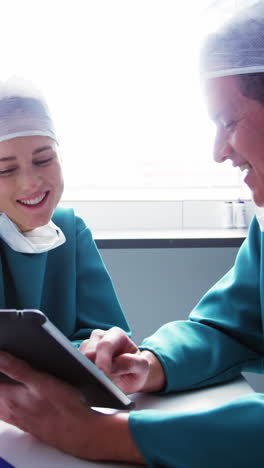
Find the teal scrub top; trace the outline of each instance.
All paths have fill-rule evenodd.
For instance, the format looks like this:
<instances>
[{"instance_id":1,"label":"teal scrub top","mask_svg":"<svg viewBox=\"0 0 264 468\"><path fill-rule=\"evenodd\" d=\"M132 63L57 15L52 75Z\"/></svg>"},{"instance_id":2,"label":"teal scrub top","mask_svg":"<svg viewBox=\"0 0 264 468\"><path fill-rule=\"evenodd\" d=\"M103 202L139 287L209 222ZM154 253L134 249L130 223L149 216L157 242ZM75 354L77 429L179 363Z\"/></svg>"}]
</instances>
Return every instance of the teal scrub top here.
<instances>
[{"instance_id":1,"label":"teal scrub top","mask_svg":"<svg viewBox=\"0 0 264 468\"><path fill-rule=\"evenodd\" d=\"M199 388L233 379L243 371L264 372L264 346L263 324L264 316L263 293L264 276L264 233L261 233L255 217L250 228L248 237L240 248L234 267L205 295L195 308L187 321L178 321L169 323L160 328L155 334L143 341L142 347L150 350L155 353L162 363L167 381L165 392L173 392ZM131 433L148 466L155 467L192 468L263 468L264 464L263 438L264 434L264 394L252 393L210 410L206 411L179 413L147 410L131 412L129 422Z\"/></svg>"},{"instance_id":2,"label":"teal scrub top","mask_svg":"<svg viewBox=\"0 0 264 468\"><path fill-rule=\"evenodd\" d=\"M112 282L89 230L83 220L76 215L72 209L57 208L52 218L53 222L60 227L66 238L66 242L62 245L47 252L36 254L28 254L15 252L4 241L0 239L0 309L10 308L21 309L39 309L71 340L78 344L84 339L88 338L92 330L96 328L107 329L113 326L118 326L129 333L129 328L116 295Z\"/></svg>"}]
</instances>

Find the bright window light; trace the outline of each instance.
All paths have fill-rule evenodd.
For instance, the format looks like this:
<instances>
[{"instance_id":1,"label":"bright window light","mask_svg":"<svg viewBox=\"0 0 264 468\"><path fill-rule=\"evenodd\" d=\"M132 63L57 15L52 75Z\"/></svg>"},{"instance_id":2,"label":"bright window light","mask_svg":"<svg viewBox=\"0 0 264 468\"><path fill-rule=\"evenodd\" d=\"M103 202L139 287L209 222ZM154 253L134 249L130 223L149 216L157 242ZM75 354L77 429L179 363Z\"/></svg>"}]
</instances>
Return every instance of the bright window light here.
<instances>
[{"instance_id":1,"label":"bright window light","mask_svg":"<svg viewBox=\"0 0 264 468\"><path fill-rule=\"evenodd\" d=\"M229 189L240 190L241 183L238 173L231 167L214 163L211 157L214 129L206 114L200 88L197 63L199 35L198 25L200 11L208 5L209 0L185 2L178 2L174 0L47 0L43 3L35 0L8 0L1 9L1 80L13 75L29 79L44 92L53 115L60 141L66 182L65 199L173 199L185 191L198 189L207 191L209 197L213 190Z\"/></svg>"}]
</instances>

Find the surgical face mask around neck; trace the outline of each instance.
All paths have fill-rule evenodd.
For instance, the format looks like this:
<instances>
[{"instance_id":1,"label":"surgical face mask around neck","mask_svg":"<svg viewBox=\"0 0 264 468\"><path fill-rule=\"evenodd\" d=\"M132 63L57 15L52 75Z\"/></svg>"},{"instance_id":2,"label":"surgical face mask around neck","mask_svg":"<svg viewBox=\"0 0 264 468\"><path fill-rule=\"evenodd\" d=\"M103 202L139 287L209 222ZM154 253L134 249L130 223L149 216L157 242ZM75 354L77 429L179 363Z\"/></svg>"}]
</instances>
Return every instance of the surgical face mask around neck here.
<instances>
[{"instance_id":1,"label":"surgical face mask around neck","mask_svg":"<svg viewBox=\"0 0 264 468\"><path fill-rule=\"evenodd\" d=\"M35 254L45 252L55 248L63 244L66 240L64 235L60 228L58 227L51 221L46 225L27 232L22 233L13 221L12 222L5 213L0 213L0 236L10 248L17 252Z\"/></svg>"}]
</instances>

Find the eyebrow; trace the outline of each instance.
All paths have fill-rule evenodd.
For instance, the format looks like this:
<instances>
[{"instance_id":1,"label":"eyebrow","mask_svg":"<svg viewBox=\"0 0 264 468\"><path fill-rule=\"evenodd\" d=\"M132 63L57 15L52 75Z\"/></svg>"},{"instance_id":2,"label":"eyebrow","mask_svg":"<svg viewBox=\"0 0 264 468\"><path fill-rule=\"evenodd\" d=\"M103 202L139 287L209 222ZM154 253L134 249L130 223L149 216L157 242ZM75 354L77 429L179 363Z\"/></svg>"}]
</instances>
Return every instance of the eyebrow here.
<instances>
[{"instance_id":1,"label":"eyebrow","mask_svg":"<svg viewBox=\"0 0 264 468\"><path fill-rule=\"evenodd\" d=\"M54 150L51 145L47 145L36 149L32 152L32 155L35 155L40 153L46 150L50 150L50 148L53 152ZM8 156L0 158L0 162L11 161L16 160L16 156Z\"/></svg>"},{"instance_id":2,"label":"eyebrow","mask_svg":"<svg viewBox=\"0 0 264 468\"><path fill-rule=\"evenodd\" d=\"M11 161L16 159L16 157L14 156L6 156L8 157L4 157L0 158L0 161L4 161L2 162L7 161Z\"/></svg>"},{"instance_id":3,"label":"eyebrow","mask_svg":"<svg viewBox=\"0 0 264 468\"><path fill-rule=\"evenodd\" d=\"M43 151L47 150L51 150L50 149L54 151L55 150L51 147L53 146L47 145L42 147L36 149L36 150L33 151L32 155L34 155L38 154Z\"/></svg>"}]
</instances>

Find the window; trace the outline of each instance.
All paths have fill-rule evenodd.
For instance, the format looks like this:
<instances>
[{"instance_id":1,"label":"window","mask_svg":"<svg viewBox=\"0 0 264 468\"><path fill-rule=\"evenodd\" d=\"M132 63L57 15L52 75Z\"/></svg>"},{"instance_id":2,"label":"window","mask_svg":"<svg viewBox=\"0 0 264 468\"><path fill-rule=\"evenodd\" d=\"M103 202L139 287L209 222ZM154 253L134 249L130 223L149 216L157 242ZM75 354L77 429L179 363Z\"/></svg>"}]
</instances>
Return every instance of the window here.
<instances>
[{"instance_id":1,"label":"window","mask_svg":"<svg viewBox=\"0 0 264 468\"><path fill-rule=\"evenodd\" d=\"M44 4L34 0L10 0L2 7L0 36L3 46L1 50L1 79L16 75L30 79L43 91L53 114L61 145L66 183L65 199L159 200L192 197L193 190L199 190L207 199L227 188L237 194L241 189L241 181L238 173L228 166L214 164L211 155L214 129L207 117L201 95L197 70L197 46L199 38L199 12L209 4L209 0L186 2L178 2L174 0L77 0L73 1L46 0Z\"/></svg>"}]
</instances>

